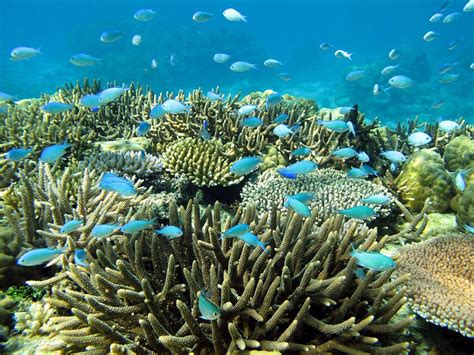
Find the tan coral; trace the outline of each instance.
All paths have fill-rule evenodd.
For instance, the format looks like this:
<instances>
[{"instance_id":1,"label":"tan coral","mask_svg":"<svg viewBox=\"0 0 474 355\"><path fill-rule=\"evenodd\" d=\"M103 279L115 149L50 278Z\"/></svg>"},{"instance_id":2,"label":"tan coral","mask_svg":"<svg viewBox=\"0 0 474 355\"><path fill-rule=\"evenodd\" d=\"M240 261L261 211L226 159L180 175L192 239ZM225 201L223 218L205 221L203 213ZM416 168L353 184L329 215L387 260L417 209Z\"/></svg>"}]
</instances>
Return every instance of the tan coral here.
<instances>
[{"instance_id":1,"label":"tan coral","mask_svg":"<svg viewBox=\"0 0 474 355\"><path fill-rule=\"evenodd\" d=\"M474 337L474 240L471 236L460 234L450 234L452 235L441 236L416 244L412 244L399 249L400 256L397 260L397 272L412 274L406 284L410 304L415 312L428 321L455 331L469 337Z\"/></svg>"}]
</instances>

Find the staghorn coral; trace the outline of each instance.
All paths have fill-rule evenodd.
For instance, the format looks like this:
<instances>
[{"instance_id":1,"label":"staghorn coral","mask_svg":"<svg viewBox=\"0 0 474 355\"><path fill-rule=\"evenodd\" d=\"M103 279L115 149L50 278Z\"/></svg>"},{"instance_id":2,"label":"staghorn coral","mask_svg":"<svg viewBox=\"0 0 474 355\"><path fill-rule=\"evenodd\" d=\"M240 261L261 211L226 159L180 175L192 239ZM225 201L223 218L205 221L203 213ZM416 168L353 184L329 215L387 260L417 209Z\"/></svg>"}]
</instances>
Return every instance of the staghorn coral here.
<instances>
[{"instance_id":1,"label":"staghorn coral","mask_svg":"<svg viewBox=\"0 0 474 355\"><path fill-rule=\"evenodd\" d=\"M469 169L474 168L474 141L470 137L462 135L453 139L446 147L444 153L443 159L447 170L451 171L455 171L463 169Z\"/></svg>"},{"instance_id":2,"label":"staghorn coral","mask_svg":"<svg viewBox=\"0 0 474 355\"><path fill-rule=\"evenodd\" d=\"M410 278L404 283L407 288L409 303L415 312L428 321L455 331L469 337L474 337L474 241L471 236L460 234L451 234L436 237L420 243L407 245L399 250L397 274L410 273Z\"/></svg>"},{"instance_id":3,"label":"staghorn coral","mask_svg":"<svg viewBox=\"0 0 474 355\"><path fill-rule=\"evenodd\" d=\"M47 300L54 307L69 310L69 314L54 318L57 346L69 352L86 350L101 353L118 350L143 354L160 353L221 353L257 349L293 352L304 351L320 352L337 351L358 354L403 352L409 343L396 341L390 335L398 333L411 322L409 317L390 324L392 317L405 302L404 292L394 290L407 276L403 276L389 282L391 270L381 273L369 272L362 281L354 277L355 260L348 256L351 242L362 243L361 248L376 251L383 247L384 239L376 242L377 232L353 222L344 223L341 216L328 219L316 233L308 233L314 222L314 216L303 221L297 214L284 219L278 212L266 213L260 220L254 208L238 210L236 216L222 223L220 205L208 206L203 216L197 203L190 200L187 207L170 206L170 224L182 226L185 234L180 238L171 240L160 238L148 231L116 243L104 240L96 256L90 260L90 269L86 270L70 264L67 274L77 287L62 290L56 286ZM253 231L272 244L267 253L244 244L239 240L225 239L222 243L217 240L220 232L239 222L250 223ZM222 317L209 323L199 318L198 293L203 287L212 291L211 299L222 309Z\"/></svg>"},{"instance_id":4,"label":"staghorn coral","mask_svg":"<svg viewBox=\"0 0 474 355\"><path fill-rule=\"evenodd\" d=\"M173 174L184 174L190 181L198 186L214 186L218 185L225 186L235 184L242 180L242 177L230 173L230 166L237 158L236 151L231 144L222 144L220 140L213 139L209 140L205 140L193 138L186 138L178 140L168 146L162 157L166 169Z\"/></svg>"},{"instance_id":5,"label":"staghorn coral","mask_svg":"<svg viewBox=\"0 0 474 355\"><path fill-rule=\"evenodd\" d=\"M160 158L150 154L148 154L143 151L139 152L129 151L124 153L120 152L103 152L89 156L83 162L79 163L79 169L83 171L85 167L91 170L95 170L100 173L105 172L113 172L130 176L135 176L139 178L145 178L154 175L159 175L162 171L163 165Z\"/></svg>"},{"instance_id":6,"label":"staghorn coral","mask_svg":"<svg viewBox=\"0 0 474 355\"><path fill-rule=\"evenodd\" d=\"M317 221L320 223L331 216L335 214L337 210L347 208L361 204L360 199L373 194L382 193L389 196L391 195L385 187L377 185L369 181L349 178L343 173L333 169L329 168L319 170L310 174L299 177L295 180L290 180L282 177L275 171L267 171L261 174L255 182L248 182L244 187L241 194L242 198L242 205L256 205L260 214L271 209L274 204L279 210L286 214L286 210L283 206L285 195L290 195L301 192L311 192L315 194L315 198L310 202L310 207L317 210ZM386 206L378 207L371 206L383 217L387 216L390 212L390 207Z\"/></svg>"},{"instance_id":7,"label":"staghorn coral","mask_svg":"<svg viewBox=\"0 0 474 355\"><path fill-rule=\"evenodd\" d=\"M429 198L431 202L429 212L445 212L449 207L449 199L454 195L454 191L452 179L448 172L444 169L443 161L440 155L433 151L426 149L422 149L411 155L404 165L400 175L396 178L394 182L402 200L409 209L416 211L421 210L426 199Z\"/></svg>"},{"instance_id":8,"label":"staghorn coral","mask_svg":"<svg viewBox=\"0 0 474 355\"><path fill-rule=\"evenodd\" d=\"M15 325L15 330L25 335L31 336L40 335L45 335L51 333L51 317L55 315L56 311L51 305L42 301L39 301L30 303L27 309L17 311L14 313Z\"/></svg>"}]
</instances>

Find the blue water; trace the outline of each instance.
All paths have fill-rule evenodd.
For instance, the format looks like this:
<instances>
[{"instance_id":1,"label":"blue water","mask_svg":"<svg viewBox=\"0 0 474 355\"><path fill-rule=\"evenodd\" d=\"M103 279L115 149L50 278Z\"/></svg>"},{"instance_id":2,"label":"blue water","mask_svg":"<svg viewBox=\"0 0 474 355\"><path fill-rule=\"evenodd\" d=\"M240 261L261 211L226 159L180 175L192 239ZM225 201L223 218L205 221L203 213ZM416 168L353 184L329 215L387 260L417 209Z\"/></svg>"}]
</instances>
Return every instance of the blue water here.
<instances>
[{"instance_id":1,"label":"blue water","mask_svg":"<svg viewBox=\"0 0 474 355\"><path fill-rule=\"evenodd\" d=\"M199 87L208 90L218 85L227 93L248 92L268 89L315 99L320 106L346 106L357 103L370 118L378 117L386 121L401 121L418 116L427 120L464 118L474 123L474 70L468 67L474 60L474 13L462 12L465 0L452 0L444 13L459 12L463 13L451 24L431 23L427 20L441 7L443 1L407 0L259 1L255 0L225 1L148 1L114 0L99 1L85 0L2 0L0 19L0 91L23 98L36 97L43 93L50 93L68 82L75 82L85 77L100 79L103 83L114 81L127 84L133 81L150 86L155 92L164 91L189 90ZM408 76L416 81L415 86L406 90L392 89L389 96L383 94L376 97L371 92L375 82L387 87L388 76L379 75L384 66L400 63L400 70L395 73ZM69 62L69 56L80 52L103 58L103 65L92 67L76 67ZM10 61L9 52L17 46L41 48L42 54L25 61ZM458 65L449 73L459 73L459 79L449 84L438 83L440 65L458 61ZM104 44L99 39L102 31L118 28L127 34L116 43ZM228 68L235 59L258 64L258 70L235 74ZM150 8L159 12L151 22L137 22L132 16L139 8ZM248 22L229 22L222 15L223 10L231 6L247 17ZM192 22L192 14L198 10L213 13L215 18L205 23ZM355 82L345 81L346 74L356 69L366 69L366 77ZM231 54L231 60L223 64L215 64L211 59L217 51ZM285 64L280 68L265 68L262 62L268 58L277 58ZM339 59L333 55L336 48L353 52L353 60ZM421 38L429 30L439 31L440 37L432 42L426 42ZM393 47L401 52L400 60L390 61L387 55ZM462 36L464 40L453 50L447 50L448 43ZM136 34L142 35L142 43L139 47L131 45L131 37ZM293 78L284 82L276 76L281 72L288 72ZM321 42L332 43L334 47L324 52L318 47ZM157 58L158 69L150 69L151 58ZM176 66L168 64L172 51L176 57ZM438 101L444 102L440 108L431 107Z\"/></svg>"}]
</instances>

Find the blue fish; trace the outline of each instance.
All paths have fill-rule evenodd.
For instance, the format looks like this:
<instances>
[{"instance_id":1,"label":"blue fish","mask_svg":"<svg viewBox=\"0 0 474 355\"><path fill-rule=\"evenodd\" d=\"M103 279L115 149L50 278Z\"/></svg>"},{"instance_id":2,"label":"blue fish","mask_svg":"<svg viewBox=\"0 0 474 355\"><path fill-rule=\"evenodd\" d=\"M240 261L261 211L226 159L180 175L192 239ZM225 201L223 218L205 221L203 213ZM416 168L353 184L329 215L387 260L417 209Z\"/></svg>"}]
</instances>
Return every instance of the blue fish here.
<instances>
[{"instance_id":1,"label":"blue fish","mask_svg":"<svg viewBox=\"0 0 474 355\"><path fill-rule=\"evenodd\" d=\"M361 202L370 204L379 205L386 205L390 203L391 202L391 198L388 196L381 194L376 194L369 196L360 200Z\"/></svg>"},{"instance_id":2,"label":"blue fish","mask_svg":"<svg viewBox=\"0 0 474 355\"><path fill-rule=\"evenodd\" d=\"M290 153L290 156L296 157L297 156L306 156L310 154L311 153L311 149L307 147L301 147L294 150Z\"/></svg>"},{"instance_id":3,"label":"blue fish","mask_svg":"<svg viewBox=\"0 0 474 355\"><path fill-rule=\"evenodd\" d=\"M246 233L239 235L238 238L247 244L256 247L260 247L264 251L267 253L266 246L270 243L265 243L260 241L257 236L250 232L246 232Z\"/></svg>"},{"instance_id":4,"label":"blue fish","mask_svg":"<svg viewBox=\"0 0 474 355\"><path fill-rule=\"evenodd\" d=\"M318 169L318 164L312 161L308 160L303 160L298 162L297 162L290 165L284 168L278 169L284 171L288 173L291 173L299 175L307 174L312 172Z\"/></svg>"},{"instance_id":5,"label":"blue fish","mask_svg":"<svg viewBox=\"0 0 474 355\"><path fill-rule=\"evenodd\" d=\"M273 129L273 133L280 138L284 138L290 135L290 134L294 134L296 133L293 128L294 127L289 127L286 125L282 123L278 125Z\"/></svg>"},{"instance_id":6,"label":"blue fish","mask_svg":"<svg viewBox=\"0 0 474 355\"><path fill-rule=\"evenodd\" d=\"M315 194L310 192L301 192L303 193L299 193L292 195L286 195L285 198L284 207L287 208L289 207L288 200L288 198L294 199L299 201L306 205L313 199L315 198Z\"/></svg>"},{"instance_id":7,"label":"blue fish","mask_svg":"<svg viewBox=\"0 0 474 355\"><path fill-rule=\"evenodd\" d=\"M237 175L241 176L246 175L256 170L258 166L262 161L262 158L258 156L253 156L251 157L244 157L233 163L230 168L230 172Z\"/></svg>"},{"instance_id":8,"label":"blue fish","mask_svg":"<svg viewBox=\"0 0 474 355\"><path fill-rule=\"evenodd\" d=\"M362 206L357 206L346 209L337 210L337 213L341 214L349 218L364 220L369 219L377 215L375 211L371 208L367 206L363 206L361 205Z\"/></svg>"},{"instance_id":9,"label":"blue fish","mask_svg":"<svg viewBox=\"0 0 474 355\"><path fill-rule=\"evenodd\" d=\"M164 227L159 230L155 230L155 233L166 237L169 239L174 239L182 236L183 234L183 232L179 227L171 225L169 225Z\"/></svg>"},{"instance_id":10,"label":"blue fish","mask_svg":"<svg viewBox=\"0 0 474 355\"><path fill-rule=\"evenodd\" d=\"M66 154L66 149L72 146L68 143L66 139L64 142L65 143L53 145L45 148L42 152L39 159L44 162L47 163L54 163L64 155Z\"/></svg>"},{"instance_id":11,"label":"blue fish","mask_svg":"<svg viewBox=\"0 0 474 355\"><path fill-rule=\"evenodd\" d=\"M336 157L345 159L346 158L352 158L356 156L357 156L358 152L354 149L350 147L345 147L347 148L341 148L332 152L331 155L336 156Z\"/></svg>"},{"instance_id":12,"label":"blue fish","mask_svg":"<svg viewBox=\"0 0 474 355\"><path fill-rule=\"evenodd\" d=\"M66 223L61 227L59 231L61 234L65 234L70 233L74 231L84 224L82 219L80 220L71 220Z\"/></svg>"},{"instance_id":13,"label":"blue fish","mask_svg":"<svg viewBox=\"0 0 474 355\"><path fill-rule=\"evenodd\" d=\"M243 127L254 128L262 125L263 123L263 122L260 118L256 117L248 117L250 118L246 118L241 121L240 122L240 123Z\"/></svg>"},{"instance_id":14,"label":"blue fish","mask_svg":"<svg viewBox=\"0 0 474 355\"><path fill-rule=\"evenodd\" d=\"M296 212L297 214L303 217L307 217L311 216L311 211L307 205L300 201L296 199L289 197L287 197L285 202L288 206L290 208Z\"/></svg>"},{"instance_id":15,"label":"blue fish","mask_svg":"<svg viewBox=\"0 0 474 355\"><path fill-rule=\"evenodd\" d=\"M130 196L136 194L136 190L132 182L124 178L118 176L112 173L105 173L102 178L98 185L98 187L104 190L112 192L116 192L123 196Z\"/></svg>"},{"instance_id":16,"label":"blue fish","mask_svg":"<svg viewBox=\"0 0 474 355\"><path fill-rule=\"evenodd\" d=\"M64 247L59 249L45 248L34 249L29 251L24 254L17 260L17 264L23 266L35 266L40 265L49 261L53 259L58 255L66 251L66 247Z\"/></svg>"},{"instance_id":17,"label":"blue fish","mask_svg":"<svg viewBox=\"0 0 474 355\"><path fill-rule=\"evenodd\" d=\"M166 115L166 111L161 104L152 108L149 115L151 119L158 119L164 116L165 113Z\"/></svg>"},{"instance_id":18,"label":"blue fish","mask_svg":"<svg viewBox=\"0 0 474 355\"><path fill-rule=\"evenodd\" d=\"M31 148L13 148L6 153L6 158L11 161L17 162L25 158L31 153L33 149Z\"/></svg>"},{"instance_id":19,"label":"blue fish","mask_svg":"<svg viewBox=\"0 0 474 355\"><path fill-rule=\"evenodd\" d=\"M360 179L364 179L368 177L368 173L364 170L359 168L352 167L347 173L347 176L350 178Z\"/></svg>"},{"instance_id":20,"label":"blue fish","mask_svg":"<svg viewBox=\"0 0 474 355\"><path fill-rule=\"evenodd\" d=\"M370 175L378 176L379 172L370 166L371 165L364 164L361 167L361 169L365 171Z\"/></svg>"},{"instance_id":21,"label":"blue fish","mask_svg":"<svg viewBox=\"0 0 474 355\"><path fill-rule=\"evenodd\" d=\"M209 131L208 130L208 121L204 119L202 127L199 133L200 137L204 139L205 140L209 140L211 139L211 135Z\"/></svg>"},{"instance_id":22,"label":"blue fish","mask_svg":"<svg viewBox=\"0 0 474 355\"><path fill-rule=\"evenodd\" d=\"M339 112L342 114L346 114L350 112L355 110L355 107L339 107Z\"/></svg>"},{"instance_id":23,"label":"blue fish","mask_svg":"<svg viewBox=\"0 0 474 355\"><path fill-rule=\"evenodd\" d=\"M280 124L287 120L290 117L288 116L290 115L282 113L284 114L281 114L275 118L273 122L277 124Z\"/></svg>"},{"instance_id":24,"label":"blue fish","mask_svg":"<svg viewBox=\"0 0 474 355\"><path fill-rule=\"evenodd\" d=\"M91 232L91 236L98 238L105 238L109 236L116 230L119 228L119 224L96 224L93 228Z\"/></svg>"},{"instance_id":25,"label":"blue fish","mask_svg":"<svg viewBox=\"0 0 474 355\"><path fill-rule=\"evenodd\" d=\"M51 114L56 114L65 112L71 110L74 106L75 105L59 102L49 102L49 103L42 106L40 108L44 111Z\"/></svg>"},{"instance_id":26,"label":"blue fish","mask_svg":"<svg viewBox=\"0 0 474 355\"><path fill-rule=\"evenodd\" d=\"M208 91L206 95L207 98L212 102L218 101L222 101L222 96L219 95L211 91Z\"/></svg>"},{"instance_id":27,"label":"blue fish","mask_svg":"<svg viewBox=\"0 0 474 355\"><path fill-rule=\"evenodd\" d=\"M361 268L356 268L354 271L355 276L359 279L364 279L365 277L365 273L363 269Z\"/></svg>"},{"instance_id":28,"label":"blue fish","mask_svg":"<svg viewBox=\"0 0 474 355\"><path fill-rule=\"evenodd\" d=\"M370 161L370 157L368 155L365 151L362 151L357 154L357 159L362 162L365 163L369 161Z\"/></svg>"},{"instance_id":29,"label":"blue fish","mask_svg":"<svg viewBox=\"0 0 474 355\"><path fill-rule=\"evenodd\" d=\"M84 267L88 267L89 265L89 264L85 262L86 258L86 254L85 250L81 249L76 249L74 253L74 261L76 265L79 265Z\"/></svg>"},{"instance_id":30,"label":"blue fish","mask_svg":"<svg viewBox=\"0 0 474 355\"><path fill-rule=\"evenodd\" d=\"M221 309L207 298L211 296L210 295L209 291L205 291L204 289L200 291L198 301L198 307L201 314L200 318L207 320L212 320L210 321L217 319L221 316Z\"/></svg>"},{"instance_id":31,"label":"blue fish","mask_svg":"<svg viewBox=\"0 0 474 355\"><path fill-rule=\"evenodd\" d=\"M373 271L384 271L396 268L396 264L393 259L385 255L378 252L371 252L359 251L355 250L354 246L352 246L353 251L349 254L355 258L358 265L369 269Z\"/></svg>"},{"instance_id":32,"label":"blue fish","mask_svg":"<svg viewBox=\"0 0 474 355\"><path fill-rule=\"evenodd\" d=\"M283 177L289 179L295 179L299 176L297 174L289 171L285 170L285 168L276 169L278 170L276 171Z\"/></svg>"},{"instance_id":33,"label":"blue fish","mask_svg":"<svg viewBox=\"0 0 474 355\"><path fill-rule=\"evenodd\" d=\"M465 179L466 175L466 171L464 170L462 170L458 172L455 178L455 182L456 188L460 191L464 191L466 187L466 183Z\"/></svg>"},{"instance_id":34,"label":"blue fish","mask_svg":"<svg viewBox=\"0 0 474 355\"><path fill-rule=\"evenodd\" d=\"M89 94L84 96L79 100L79 102L80 104L84 106L92 109L92 108L100 106L99 97L99 95L95 95Z\"/></svg>"},{"instance_id":35,"label":"blue fish","mask_svg":"<svg viewBox=\"0 0 474 355\"><path fill-rule=\"evenodd\" d=\"M143 122L140 122L137 128L137 135L139 136L143 136L147 134L150 130L151 128L151 124L145 121L141 121Z\"/></svg>"},{"instance_id":36,"label":"blue fish","mask_svg":"<svg viewBox=\"0 0 474 355\"><path fill-rule=\"evenodd\" d=\"M325 121L321 120L319 120L315 121L319 124L324 126L331 131L338 132L336 133L341 133L345 132L349 130L349 128L346 121L340 120Z\"/></svg>"},{"instance_id":37,"label":"blue fish","mask_svg":"<svg viewBox=\"0 0 474 355\"><path fill-rule=\"evenodd\" d=\"M249 231L250 229L249 225L247 224L238 224L230 228L223 232L221 238L219 239L223 239L229 237L237 237Z\"/></svg>"},{"instance_id":38,"label":"blue fish","mask_svg":"<svg viewBox=\"0 0 474 355\"><path fill-rule=\"evenodd\" d=\"M265 105L267 111L272 108L276 106L280 103L281 103L283 99L281 95L275 92L274 92L267 96Z\"/></svg>"},{"instance_id":39,"label":"blue fish","mask_svg":"<svg viewBox=\"0 0 474 355\"><path fill-rule=\"evenodd\" d=\"M470 233L474 233L474 227L469 225L470 224L464 224L463 226L466 231Z\"/></svg>"},{"instance_id":40,"label":"blue fish","mask_svg":"<svg viewBox=\"0 0 474 355\"><path fill-rule=\"evenodd\" d=\"M120 230L122 233L126 233L131 234L137 233L151 226L156 222L156 218L154 218L150 220L138 220L130 221L121 227Z\"/></svg>"},{"instance_id":41,"label":"blue fish","mask_svg":"<svg viewBox=\"0 0 474 355\"><path fill-rule=\"evenodd\" d=\"M99 106L95 106L97 107L92 107L91 110L93 112L97 112L101 109L100 108Z\"/></svg>"}]
</instances>

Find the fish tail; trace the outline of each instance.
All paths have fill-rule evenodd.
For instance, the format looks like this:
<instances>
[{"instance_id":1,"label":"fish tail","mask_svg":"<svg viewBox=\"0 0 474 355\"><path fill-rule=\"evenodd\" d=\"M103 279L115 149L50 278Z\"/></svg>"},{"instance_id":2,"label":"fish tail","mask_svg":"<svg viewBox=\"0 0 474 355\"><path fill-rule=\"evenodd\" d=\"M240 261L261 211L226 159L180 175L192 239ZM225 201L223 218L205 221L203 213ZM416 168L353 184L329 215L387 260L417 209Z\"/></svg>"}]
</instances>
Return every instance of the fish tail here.
<instances>
[{"instance_id":1,"label":"fish tail","mask_svg":"<svg viewBox=\"0 0 474 355\"><path fill-rule=\"evenodd\" d=\"M242 20L245 22L247 22L246 16L241 16Z\"/></svg>"},{"instance_id":2,"label":"fish tail","mask_svg":"<svg viewBox=\"0 0 474 355\"><path fill-rule=\"evenodd\" d=\"M353 54L354 53L348 53L347 57L348 57L349 60L352 60L352 58L351 58Z\"/></svg>"}]
</instances>

